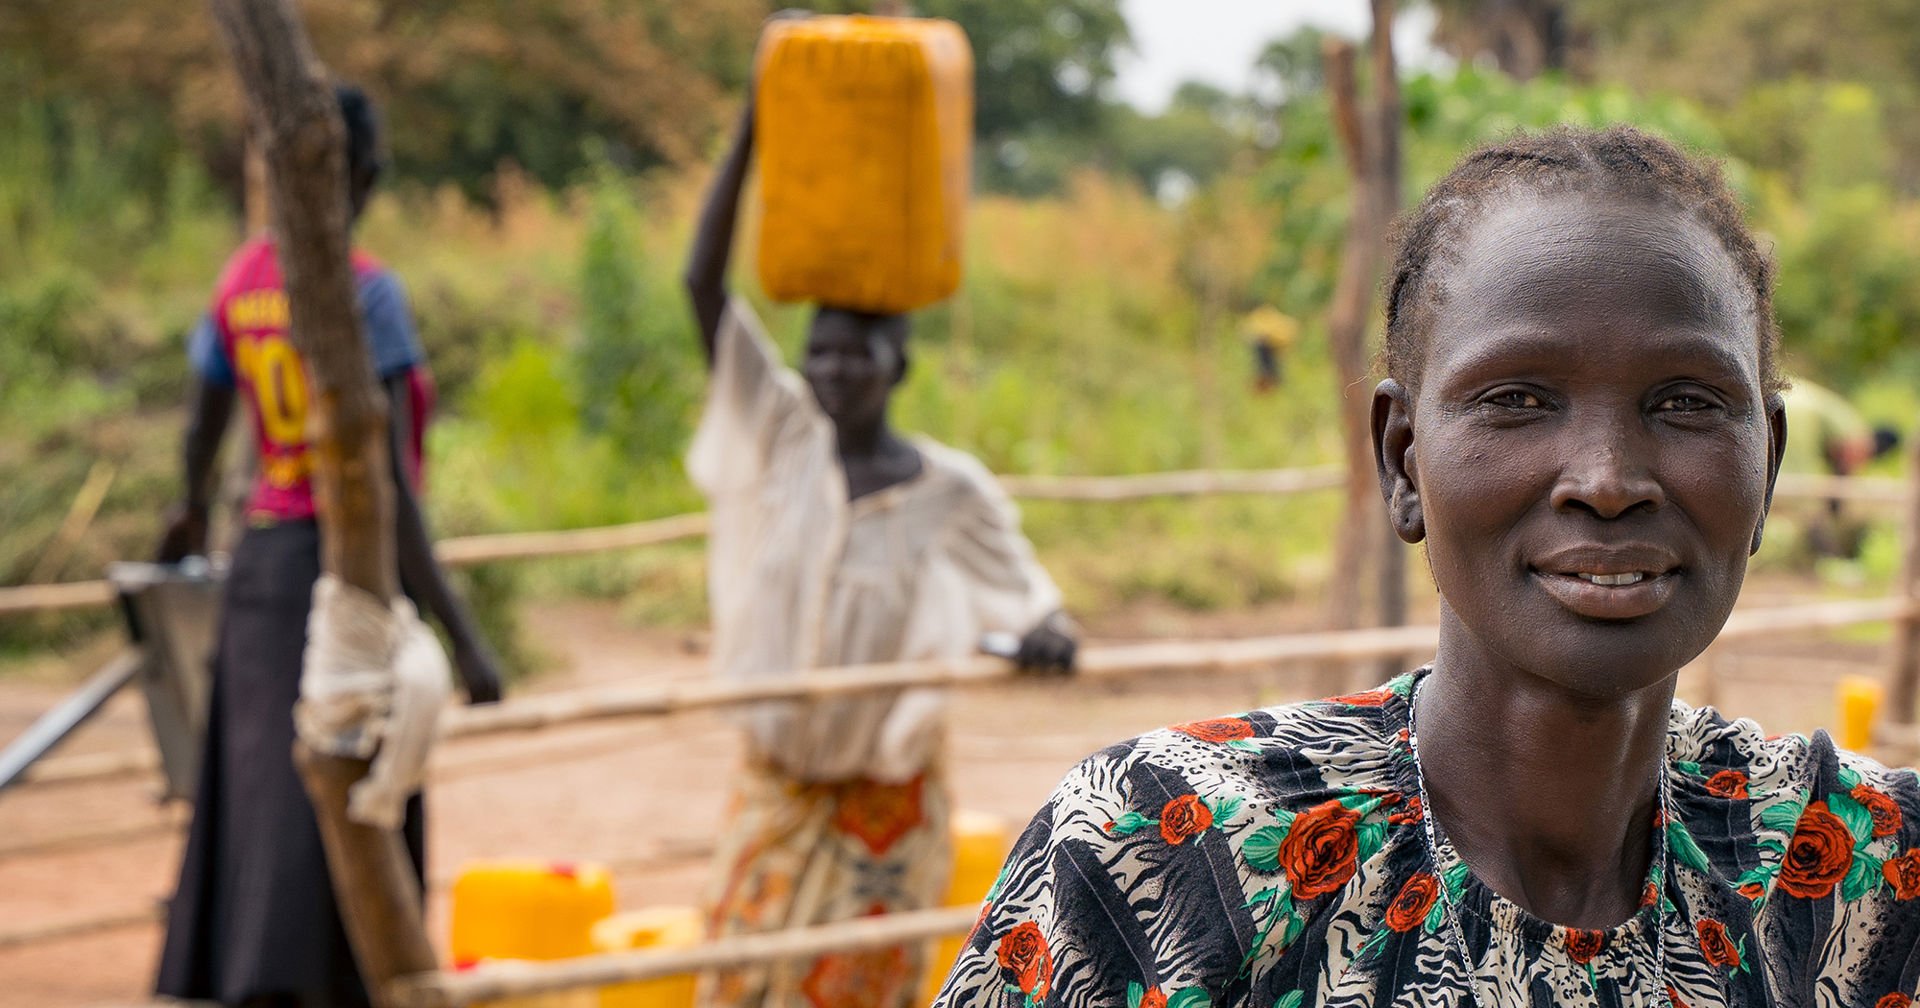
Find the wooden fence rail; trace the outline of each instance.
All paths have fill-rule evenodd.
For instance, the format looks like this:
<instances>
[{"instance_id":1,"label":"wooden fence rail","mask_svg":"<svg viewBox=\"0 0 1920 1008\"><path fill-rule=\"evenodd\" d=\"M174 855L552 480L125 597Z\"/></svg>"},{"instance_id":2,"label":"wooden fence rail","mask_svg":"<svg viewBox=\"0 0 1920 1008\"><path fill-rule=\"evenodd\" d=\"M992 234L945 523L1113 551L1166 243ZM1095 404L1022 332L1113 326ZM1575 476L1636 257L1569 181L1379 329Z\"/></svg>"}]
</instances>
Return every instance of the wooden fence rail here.
<instances>
[{"instance_id":1,"label":"wooden fence rail","mask_svg":"<svg viewBox=\"0 0 1920 1008\"><path fill-rule=\"evenodd\" d=\"M949 907L857 919L843 922L727 938L687 948L622 952L544 963L518 963L487 965L463 972L436 972L398 978L392 989L395 1003L410 1008L443 1008L720 969L813 957L827 952L848 951L917 942L966 933L978 917L978 907Z\"/></svg>"},{"instance_id":2,"label":"wooden fence rail","mask_svg":"<svg viewBox=\"0 0 1920 1008\"><path fill-rule=\"evenodd\" d=\"M593 720L658 715L779 700L830 696L862 691L1005 680L1016 674L1003 659L981 656L948 661L885 664L818 670L760 683L691 682L667 685L614 685L514 698L493 706L451 708L443 728L443 737L453 738L538 730ZM1436 635L1433 626L1292 634L1224 641L1165 641L1086 648L1080 658L1080 672L1086 675L1113 675L1170 670L1230 670L1307 660L1362 660L1431 650ZM1717 641L1756 638L1902 619L1912 610L1904 598L1888 597L1735 610ZM87 782L145 772L157 767L157 753L144 749L46 759L23 776L22 785L48 786Z\"/></svg>"},{"instance_id":3,"label":"wooden fence rail","mask_svg":"<svg viewBox=\"0 0 1920 1008\"><path fill-rule=\"evenodd\" d=\"M728 683L706 680L664 685L608 685L513 698L494 706L449 708L442 737L457 738L542 730L596 720L667 715L678 712L918 686L968 685L1014 679L1018 674L1003 658L977 656L954 660L895 663L815 670L764 682ZM1162 671L1234 671L1292 662L1365 660L1431 651L1438 631L1432 625L1392 628L1313 632L1228 640L1175 640L1087 647L1080 654L1080 675L1119 676ZM1736 609L1715 643L1900 620L1916 610L1904 597L1885 597ZM22 786L48 786L95 781L149 771L158 765L154 751L147 749L46 759L23 777Z\"/></svg>"},{"instance_id":4,"label":"wooden fence rail","mask_svg":"<svg viewBox=\"0 0 1920 1008\"><path fill-rule=\"evenodd\" d=\"M1332 489L1342 485L1343 473L1337 465L1289 469L1237 471L1179 471L1138 475L1102 477L1004 476L1000 481L1012 495L1029 500L1105 502L1205 495L1288 495ZM647 521L586 529L479 535L442 540L436 548L444 564L460 566L508 560L553 557L639 547L702 537L707 529L706 515L694 513ZM0 616L94 608L110 604L115 596L110 582L102 580L0 587ZM1783 498L1837 499L1885 505L1904 503L1908 495L1904 482L1892 478L1830 477L1782 474L1775 496Z\"/></svg>"}]
</instances>

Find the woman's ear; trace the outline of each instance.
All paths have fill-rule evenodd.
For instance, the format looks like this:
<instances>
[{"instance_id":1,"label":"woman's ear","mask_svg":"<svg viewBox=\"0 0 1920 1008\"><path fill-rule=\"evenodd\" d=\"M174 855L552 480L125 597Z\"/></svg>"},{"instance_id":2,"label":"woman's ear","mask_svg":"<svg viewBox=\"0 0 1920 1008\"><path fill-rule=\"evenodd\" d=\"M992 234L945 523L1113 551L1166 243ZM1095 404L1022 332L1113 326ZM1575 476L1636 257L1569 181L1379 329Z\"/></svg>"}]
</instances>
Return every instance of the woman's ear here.
<instances>
[{"instance_id":1,"label":"woman's ear","mask_svg":"<svg viewBox=\"0 0 1920 1008\"><path fill-rule=\"evenodd\" d=\"M1768 415L1769 444L1768 472L1765 499L1762 512L1754 530L1750 546L1750 555L1757 553L1761 546L1766 519L1770 511L1777 479L1781 468L1788 435L1788 422L1783 399L1777 393L1766 396L1766 407Z\"/></svg>"},{"instance_id":2,"label":"woman's ear","mask_svg":"<svg viewBox=\"0 0 1920 1008\"><path fill-rule=\"evenodd\" d=\"M1387 379L1377 386L1372 401L1371 424L1378 478L1390 520L1400 538L1410 544L1422 542L1426 532L1416 473L1412 399L1407 389L1395 380Z\"/></svg>"}]
</instances>

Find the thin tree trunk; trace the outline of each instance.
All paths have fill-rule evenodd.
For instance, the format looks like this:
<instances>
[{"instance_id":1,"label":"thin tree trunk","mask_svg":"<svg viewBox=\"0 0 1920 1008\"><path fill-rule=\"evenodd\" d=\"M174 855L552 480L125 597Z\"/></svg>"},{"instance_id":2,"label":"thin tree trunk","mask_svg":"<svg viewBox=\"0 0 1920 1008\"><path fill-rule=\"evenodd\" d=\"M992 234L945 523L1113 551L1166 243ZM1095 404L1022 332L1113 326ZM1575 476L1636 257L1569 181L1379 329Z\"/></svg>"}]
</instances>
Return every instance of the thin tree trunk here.
<instances>
[{"instance_id":1,"label":"thin tree trunk","mask_svg":"<svg viewBox=\"0 0 1920 1008\"><path fill-rule=\"evenodd\" d=\"M270 218L290 308L290 338L305 364L311 391L310 431L323 569L386 602L398 593L385 402L360 330L349 257L344 131L327 78L290 0L212 0L213 12L241 77L267 166ZM367 762L318 754L296 741L296 759L320 823L336 896L364 979L377 1005L389 1006L388 983L401 974L432 970L436 961L422 921L420 893L399 835L350 822L345 812L347 788L366 775Z\"/></svg>"},{"instance_id":2,"label":"thin tree trunk","mask_svg":"<svg viewBox=\"0 0 1920 1008\"><path fill-rule=\"evenodd\" d=\"M1401 133L1402 109L1392 37L1395 6L1394 0L1372 0L1373 29L1370 41L1372 100L1363 126L1368 157L1367 183L1371 189L1373 260L1369 276L1369 292L1380 290L1379 278L1387 263L1389 230L1400 211L1402 180ZM1373 522L1380 547L1378 558L1378 626L1400 626L1407 622L1406 563L1407 550L1386 518L1376 491ZM1402 671L1403 659L1389 658L1382 661L1378 677L1385 679ZM1368 469L1372 468L1370 409L1367 422Z\"/></svg>"},{"instance_id":3,"label":"thin tree trunk","mask_svg":"<svg viewBox=\"0 0 1920 1008\"><path fill-rule=\"evenodd\" d=\"M1400 99L1391 40L1393 0L1372 0L1374 24L1369 50L1371 93L1364 106L1358 92L1354 47L1343 40L1329 39L1324 50L1326 77L1336 129L1353 176L1353 205L1328 322L1332 356L1340 386L1340 421L1347 472L1345 505L1337 541L1329 598L1331 625L1340 629L1366 625L1370 614L1382 625L1405 623L1404 550L1386 522L1375 473L1370 425L1369 336L1389 226L1400 202ZM1373 592L1367 592L1368 572L1373 573ZM1331 671L1325 685L1335 685Z\"/></svg>"},{"instance_id":4,"label":"thin tree trunk","mask_svg":"<svg viewBox=\"0 0 1920 1008\"><path fill-rule=\"evenodd\" d=\"M1909 606L1909 613L1895 624L1895 646L1886 695L1885 720L1902 729L1910 729L1917 717L1916 704L1920 702L1920 615L1910 608L1920 603L1920 439L1916 439L1909 456L1907 513L1903 530L1904 554L1899 587ZM1912 731L1899 731L1900 749L1881 755L1903 765L1918 756L1911 743Z\"/></svg>"}]
</instances>

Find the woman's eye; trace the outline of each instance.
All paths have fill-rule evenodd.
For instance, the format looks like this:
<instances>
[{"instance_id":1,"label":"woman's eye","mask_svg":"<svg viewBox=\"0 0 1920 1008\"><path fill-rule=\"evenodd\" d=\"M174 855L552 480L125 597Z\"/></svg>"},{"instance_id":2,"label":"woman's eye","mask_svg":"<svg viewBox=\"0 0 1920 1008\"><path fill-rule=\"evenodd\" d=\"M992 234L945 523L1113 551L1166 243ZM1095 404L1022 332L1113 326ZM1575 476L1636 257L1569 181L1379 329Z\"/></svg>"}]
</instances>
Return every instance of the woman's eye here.
<instances>
[{"instance_id":1,"label":"woman's eye","mask_svg":"<svg viewBox=\"0 0 1920 1008\"><path fill-rule=\"evenodd\" d=\"M1689 413L1712 409L1715 404L1702 396L1688 393L1680 393L1668 397L1661 401L1659 409L1669 412Z\"/></svg>"},{"instance_id":2,"label":"woman's eye","mask_svg":"<svg viewBox=\"0 0 1920 1008\"><path fill-rule=\"evenodd\" d=\"M1511 409L1527 409L1538 408L1544 405L1543 401L1531 392L1516 389L1497 392L1487 397L1484 401L1490 404Z\"/></svg>"}]
</instances>

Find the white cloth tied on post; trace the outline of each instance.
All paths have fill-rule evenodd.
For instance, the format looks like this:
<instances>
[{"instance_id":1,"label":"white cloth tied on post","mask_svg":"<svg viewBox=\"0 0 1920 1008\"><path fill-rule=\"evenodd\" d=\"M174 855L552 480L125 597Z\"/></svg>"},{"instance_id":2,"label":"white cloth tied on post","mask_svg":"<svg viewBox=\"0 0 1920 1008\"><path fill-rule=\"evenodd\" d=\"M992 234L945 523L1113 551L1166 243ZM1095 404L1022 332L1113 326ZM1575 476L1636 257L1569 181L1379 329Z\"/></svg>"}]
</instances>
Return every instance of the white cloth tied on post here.
<instances>
[{"instance_id":1,"label":"white cloth tied on post","mask_svg":"<svg viewBox=\"0 0 1920 1008\"><path fill-rule=\"evenodd\" d=\"M356 822L387 829L397 828L403 820L406 801L423 785L428 757L439 728L439 716L451 691L449 662L440 644L405 597L396 597L390 606L326 573L315 583L295 724L300 740L315 751L334 756L373 760L367 776L350 789L347 815Z\"/></svg>"}]
</instances>

